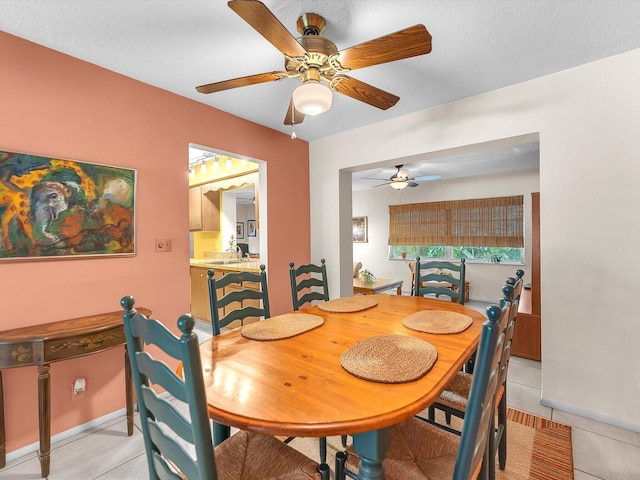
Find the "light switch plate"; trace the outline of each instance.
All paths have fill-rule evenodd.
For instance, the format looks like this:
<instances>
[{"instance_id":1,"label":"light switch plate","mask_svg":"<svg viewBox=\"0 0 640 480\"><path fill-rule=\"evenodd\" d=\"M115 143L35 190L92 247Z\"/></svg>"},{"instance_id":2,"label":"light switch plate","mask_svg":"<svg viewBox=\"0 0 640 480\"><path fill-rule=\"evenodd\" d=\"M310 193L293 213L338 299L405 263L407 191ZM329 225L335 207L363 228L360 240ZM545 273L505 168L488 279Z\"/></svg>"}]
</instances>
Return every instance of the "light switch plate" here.
<instances>
[{"instance_id":1,"label":"light switch plate","mask_svg":"<svg viewBox=\"0 0 640 480\"><path fill-rule=\"evenodd\" d=\"M156 251L159 252L171 252L171 239L169 238L156 238Z\"/></svg>"}]
</instances>

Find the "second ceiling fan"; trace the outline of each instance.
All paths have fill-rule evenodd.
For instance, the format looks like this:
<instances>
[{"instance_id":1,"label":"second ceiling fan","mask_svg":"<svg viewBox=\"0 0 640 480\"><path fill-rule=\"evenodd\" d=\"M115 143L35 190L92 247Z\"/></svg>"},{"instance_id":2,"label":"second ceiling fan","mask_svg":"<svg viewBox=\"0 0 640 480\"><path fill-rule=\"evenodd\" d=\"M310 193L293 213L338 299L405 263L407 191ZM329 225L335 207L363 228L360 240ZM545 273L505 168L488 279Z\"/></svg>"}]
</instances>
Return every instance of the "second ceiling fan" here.
<instances>
[{"instance_id":1,"label":"second ceiling fan","mask_svg":"<svg viewBox=\"0 0 640 480\"><path fill-rule=\"evenodd\" d=\"M333 41L321 36L327 23L323 17L314 13L305 13L298 18L297 29L303 36L297 39L291 34L264 4L257 0L231 0L227 5L284 55L284 70L258 74L202 85L195 88L198 92L207 94L240 87L291 78L297 78L303 83L294 90L286 115L284 125L301 124L305 115L315 115L326 112L331 106L332 90L384 110L395 105L400 97L346 75L345 72L425 54L431 52L431 36L423 25L416 25L376 39L339 51Z\"/></svg>"},{"instance_id":2,"label":"second ceiling fan","mask_svg":"<svg viewBox=\"0 0 640 480\"><path fill-rule=\"evenodd\" d=\"M421 181L436 180L442 177L438 174L429 175L425 175L415 178L409 176L408 170L404 169L404 165L395 165L396 171L388 180L382 179L365 177L365 179L383 181L385 182L377 185L372 188L389 185L396 190L400 190L409 187L415 187L419 185L416 181Z\"/></svg>"}]
</instances>

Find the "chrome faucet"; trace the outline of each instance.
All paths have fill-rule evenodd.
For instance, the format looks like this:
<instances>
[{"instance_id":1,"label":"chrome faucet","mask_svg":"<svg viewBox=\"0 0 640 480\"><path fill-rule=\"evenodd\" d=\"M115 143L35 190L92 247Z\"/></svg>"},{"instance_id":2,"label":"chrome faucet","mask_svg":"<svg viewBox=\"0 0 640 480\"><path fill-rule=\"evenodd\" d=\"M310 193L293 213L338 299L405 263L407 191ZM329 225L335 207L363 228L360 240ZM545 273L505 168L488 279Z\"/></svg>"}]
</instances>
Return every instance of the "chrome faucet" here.
<instances>
[{"instance_id":1,"label":"chrome faucet","mask_svg":"<svg viewBox=\"0 0 640 480\"><path fill-rule=\"evenodd\" d=\"M243 256L242 249L238 246L236 244L236 253L238 261L242 261L243 260Z\"/></svg>"}]
</instances>

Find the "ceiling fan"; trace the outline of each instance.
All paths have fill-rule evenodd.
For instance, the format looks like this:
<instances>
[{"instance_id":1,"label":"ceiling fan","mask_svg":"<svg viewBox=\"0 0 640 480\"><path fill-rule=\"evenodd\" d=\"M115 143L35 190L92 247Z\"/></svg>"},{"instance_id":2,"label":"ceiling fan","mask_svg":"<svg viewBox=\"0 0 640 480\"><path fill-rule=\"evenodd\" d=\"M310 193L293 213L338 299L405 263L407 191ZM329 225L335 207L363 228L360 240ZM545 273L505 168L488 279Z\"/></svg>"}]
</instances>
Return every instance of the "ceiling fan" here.
<instances>
[{"instance_id":1,"label":"ceiling fan","mask_svg":"<svg viewBox=\"0 0 640 480\"><path fill-rule=\"evenodd\" d=\"M333 41L321 36L327 23L323 17L314 13L305 13L297 19L297 30L303 35L298 40L291 34L264 4L257 0L230 0L228 6L271 43L284 55L284 70L263 73L197 86L196 91L206 94L251 85L295 77L303 83L294 90L283 124L290 125L303 123L305 115L315 115L326 112L331 106L333 90L378 108L385 110L395 105L400 97L343 74L357 69L426 54L431 51L431 36L423 25L416 25L376 39L339 51Z\"/></svg>"},{"instance_id":2,"label":"ceiling fan","mask_svg":"<svg viewBox=\"0 0 640 480\"><path fill-rule=\"evenodd\" d=\"M390 185L393 189L400 190L409 187L415 187L419 185L416 181L420 181L433 180L441 178L441 175L426 175L415 178L413 177L409 177L409 171L403 168L404 165L397 165L394 167L398 170L384 183L376 185L373 188L386 185ZM379 180L384 181L384 179L370 178L365 177L365 179L374 180Z\"/></svg>"}]
</instances>

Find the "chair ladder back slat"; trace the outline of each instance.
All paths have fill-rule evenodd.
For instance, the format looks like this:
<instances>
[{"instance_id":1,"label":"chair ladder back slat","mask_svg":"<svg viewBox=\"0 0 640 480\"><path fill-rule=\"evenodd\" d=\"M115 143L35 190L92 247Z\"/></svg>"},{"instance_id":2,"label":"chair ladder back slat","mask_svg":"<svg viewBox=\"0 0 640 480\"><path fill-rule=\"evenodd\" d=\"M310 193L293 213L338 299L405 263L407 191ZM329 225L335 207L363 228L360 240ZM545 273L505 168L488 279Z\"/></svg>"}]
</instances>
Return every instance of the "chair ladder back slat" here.
<instances>
[{"instance_id":1,"label":"chair ladder back slat","mask_svg":"<svg viewBox=\"0 0 640 480\"><path fill-rule=\"evenodd\" d=\"M150 356L147 351L137 353L137 362L140 372L148 378L153 378L153 383L159 385L166 390L173 396L184 402L187 402L187 396L183 381L162 361L157 360Z\"/></svg>"}]
</instances>

